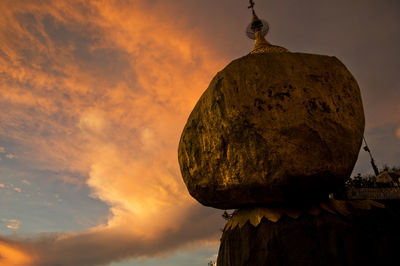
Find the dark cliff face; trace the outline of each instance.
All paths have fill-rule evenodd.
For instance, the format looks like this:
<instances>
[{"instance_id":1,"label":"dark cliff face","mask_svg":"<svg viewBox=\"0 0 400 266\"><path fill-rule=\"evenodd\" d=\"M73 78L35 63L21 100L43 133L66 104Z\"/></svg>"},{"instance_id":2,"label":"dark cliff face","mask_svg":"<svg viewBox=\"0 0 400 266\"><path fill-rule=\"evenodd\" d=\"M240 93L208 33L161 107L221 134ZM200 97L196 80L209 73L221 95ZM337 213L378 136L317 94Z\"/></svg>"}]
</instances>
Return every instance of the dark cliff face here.
<instances>
[{"instance_id":1,"label":"dark cliff face","mask_svg":"<svg viewBox=\"0 0 400 266\"><path fill-rule=\"evenodd\" d=\"M382 265L390 266L400 265L399 251L400 247L400 213L399 208L391 208L381 209L375 208L370 210L359 210L347 216L335 215L326 212L316 216L305 214L296 219L285 217L275 223L269 221L264 218L256 228L248 222L243 227L225 231L222 236L217 265L222 266L343 266Z\"/></svg>"},{"instance_id":2,"label":"dark cliff face","mask_svg":"<svg viewBox=\"0 0 400 266\"><path fill-rule=\"evenodd\" d=\"M189 118L182 134L178 151L179 161L183 178L191 195L204 205L225 209L282 201L324 197L350 175L357 157L361 143L364 127L364 115L359 88L354 78L342 63L334 57L296 53L268 53L250 55L237 59L217 74L196 105Z\"/></svg>"}]
</instances>

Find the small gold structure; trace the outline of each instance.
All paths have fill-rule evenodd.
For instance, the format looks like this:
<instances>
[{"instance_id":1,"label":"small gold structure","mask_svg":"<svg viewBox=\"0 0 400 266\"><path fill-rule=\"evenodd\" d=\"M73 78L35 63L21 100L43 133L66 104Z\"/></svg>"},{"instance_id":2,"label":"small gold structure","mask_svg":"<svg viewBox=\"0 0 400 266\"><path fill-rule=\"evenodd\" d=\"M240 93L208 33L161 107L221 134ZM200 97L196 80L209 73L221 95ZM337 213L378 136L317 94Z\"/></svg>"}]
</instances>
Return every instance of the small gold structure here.
<instances>
[{"instance_id":1,"label":"small gold structure","mask_svg":"<svg viewBox=\"0 0 400 266\"><path fill-rule=\"evenodd\" d=\"M385 208L384 204L371 200L352 200L348 201L342 200L330 199L327 201L318 202L308 205L302 206L301 208L297 207L275 207L271 206L267 207L260 207L244 208L236 210L225 226L224 231L235 229L238 225L240 229L248 222L255 227L258 226L263 218L275 223L279 221L282 216L285 215L293 219L297 219L302 215L310 215L317 216L324 212L336 215L348 216L356 210L369 210L374 207L381 208Z\"/></svg>"},{"instance_id":2,"label":"small gold structure","mask_svg":"<svg viewBox=\"0 0 400 266\"><path fill-rule=\"evenodd\" d=\"M266 40L265 37L269 30L269 26L267 22L263 20L259 19L254 10L254 2L250 0L250 6L247 8L251 8L253 16L251 24L247 28L247 35L250 39L254 39L255 43L253 49L249 54L264 53L270 53L272 52L277 53L290 52L286 48L279 46L273 45Z\"/></svg>"}]
</instances>

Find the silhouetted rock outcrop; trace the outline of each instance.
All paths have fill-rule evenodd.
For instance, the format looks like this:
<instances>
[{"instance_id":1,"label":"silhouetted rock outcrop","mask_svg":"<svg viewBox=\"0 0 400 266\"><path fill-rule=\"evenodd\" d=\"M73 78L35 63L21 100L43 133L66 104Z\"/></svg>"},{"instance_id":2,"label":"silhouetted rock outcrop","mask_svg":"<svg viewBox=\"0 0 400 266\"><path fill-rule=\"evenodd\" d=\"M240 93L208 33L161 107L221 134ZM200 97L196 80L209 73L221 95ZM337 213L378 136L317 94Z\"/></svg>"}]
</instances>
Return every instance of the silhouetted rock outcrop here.
<instances>
[{"instance_id":1,"label":"silhouetted rock outcrop","mask_svg":"<svg viewBox=\"0 0 400 266\"><path fill-rule=\"evenodd\" d=\"M339 214L333 214L325 211L316 216L306 213L302 214L296 219L284 215L279 221L275 223L263 218L257 227L247 222L243 227L238 226L233 229L225 230L222 236L217 265L222 266L339 266L355 266L368 265L391 266L400 265L400 259L398 255L400 235L400 213L398 209L386 208L373 208L369 210L354 210L346 216Z\"/></svg>"}]
</instances>

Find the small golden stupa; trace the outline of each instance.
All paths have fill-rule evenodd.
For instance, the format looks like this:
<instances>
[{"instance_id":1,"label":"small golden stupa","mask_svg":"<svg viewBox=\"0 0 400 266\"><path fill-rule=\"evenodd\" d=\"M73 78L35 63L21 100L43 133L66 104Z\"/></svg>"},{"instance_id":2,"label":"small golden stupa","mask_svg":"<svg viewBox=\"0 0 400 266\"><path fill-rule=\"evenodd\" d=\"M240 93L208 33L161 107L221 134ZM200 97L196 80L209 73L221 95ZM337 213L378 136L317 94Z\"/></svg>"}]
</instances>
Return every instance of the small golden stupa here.
<instances>
[{"instance_id":1,"label":"small golden stupa","mask_svg":"<svg viewBox=\"0 0 400 266\"><path fill-rule=\"evenodd\" d=\"M253 54L256 53L279 52L290 52L285 48L283 47L270 44L265 38L265 36L269 30L269 26L267 22L265 21L260 20L257 16L253 8L252 10L253 16L251 24L248 27L247 31L247 35L250 39L254 39L255 41L253 50L249 53Z\"/></svg>"}]
</instances>

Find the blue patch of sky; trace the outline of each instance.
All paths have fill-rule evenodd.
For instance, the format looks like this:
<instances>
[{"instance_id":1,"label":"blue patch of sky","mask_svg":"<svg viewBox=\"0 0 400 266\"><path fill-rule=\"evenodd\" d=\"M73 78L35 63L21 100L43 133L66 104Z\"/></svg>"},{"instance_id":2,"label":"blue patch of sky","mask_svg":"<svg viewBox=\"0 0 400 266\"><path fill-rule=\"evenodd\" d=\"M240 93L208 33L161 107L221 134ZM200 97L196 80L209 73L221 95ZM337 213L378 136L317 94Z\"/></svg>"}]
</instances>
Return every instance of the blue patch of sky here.
<instances>
[{"instance_id":1,"label":"blue patch of sky","mask_svg":"<svg viewBox=\"0 0 400 266\"><path fill-rule=\"evenodd\" d=\"M180 250L174 253L167 256L167 255L161 257L147 258L133 259L125 262L113 263L108 266L157 266L161 265L166 266L207 266L210 260L216 261L216 255L218 252L218 245L216 244L214 245L209 245L196 247Z\"/></svg>"},{"instance_id":2,"label":"blue patch of sky","mask_svg":"<svg viewBox=\"0 0 400 266\"><path fill-rule=\"evenodd\" d=\"M0 185L0 218L3 222L0 225L0 235L12 234L16 231L7 227L7 220L15 220L20 221L20 227L18 232L28 233L49 232L63 232L84 230L106 222L109 212L108 206L102 201L89 197L91 191L83 181L81 185L72 184L63 182L59 177L62 176L68 176L82 180L87 178L77 173L65 171L55 171L34 169L20 161L18 157L10 159L5 156L8 152L0 153ZM4 145L0 145L7 150Z\"/></svg>"}]
</instances>

